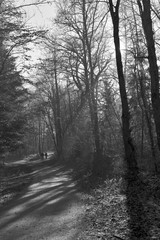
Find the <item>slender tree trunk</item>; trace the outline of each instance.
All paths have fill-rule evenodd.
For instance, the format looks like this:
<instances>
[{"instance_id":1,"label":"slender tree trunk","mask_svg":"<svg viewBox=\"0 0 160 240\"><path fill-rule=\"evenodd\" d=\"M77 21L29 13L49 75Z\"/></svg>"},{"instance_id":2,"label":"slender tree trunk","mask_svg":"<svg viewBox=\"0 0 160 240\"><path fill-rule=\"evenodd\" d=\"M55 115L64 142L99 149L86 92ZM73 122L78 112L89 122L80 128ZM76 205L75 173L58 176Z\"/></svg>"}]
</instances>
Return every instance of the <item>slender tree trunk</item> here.
<instances>
[{"instance_id":1,"label":"slender tree trunk","mask_svg":"<svg viewBox=\"0 0 160 240\"><path fill-rule=\"evenodd\" d=\"M127 164L128 170L135 171L137 170L137 164L135 156L135 149L132 141L130 127L130 115L128 103L126 90L125 81L123 70L122 60L120 48L119 29L119 10L120 0L117 0L116 6L114 8L112 0L109 0L110 12L112 20L113 26L113 32L115 48L116 60L117 69L119 82L121 100L122 104L122 130L124 146L125 153L125 157Z\"/></svg>"},{"instance_id":2,"label":"slender tree trunk","mask_svg":"<svg viewBox=\"0 0 160 240\"><path fill-rule=\"evenodd\" d=\"M56 138L54 132L53 125L50 114L47 110L46 113L47 111L48 124L46 120L46 123L47 127L49 131L49 132L54 144L54 148L56 151L57 153L58 151L57 152L57 147Z\"/></svg>"},{"instance_id":3,"label":"slender tree trunk","mask_svg":"<svg viewBox=\"0 0 160 240\"><path fill-rule=\"evenodd\" d=\"M154 34L152 26L151 10L151 5L150 0L142 0L142 4L140 0L137 0L137 1L139 8L142 21L142 24L146 40L147 44L148 54L149 66L149 70L151 78L151 96L153 111L153 115L155 123L157 136L157 140L159 151L160 149L160 105L159 86L159 77L157 61L155 46L154 38Z\"/></svg>"},{"instance_id":4,"label":"slender tree trunk","mask_svg":"<svg viewBox=\"0 0 160 240\"><path fill-rule=\"evenodd\" d=\"M42 151L42 144L41 143L42 139L41 128L41 117L39 117L38 122L39 126L37 127L39 128L38 131L38 151L40 155Z\"/></svg>"},{"instance_id":5,"label":"slender tree trunk","mask_svg":"<svg viewBox=\"0 0 160 240\"><path fill-rule=\"evenodd\" d=\"M68 80L67 82L67 89L68 99L69 103L68 101L69 107L70 121L71 122L73 122L73 112L71 98L70 91L68 85Z\"/></svg>"},{"instance_id":6,"label":"slender tree trunk","mask_svg":"<svg viewBox=\"0 0 160 240\"><path fill-rule=\"evenodd\" d=\"M62 153L62 135L61 118L60 102L59 91L57 75L57 66L56 51L54 54L54 72L55 84L56 104L56 114L55 118L56 126L56 134L57 150L58 156L60 157Z\"/></svg>"},{"instance_id":7,"label":"slender tree trunk","mask_svg":"<svg viewBox=\"0 0 160 240\"><path fill-rule=\"evenodd\" d=\"M98 156L100 155L100 145L99 128L98 118L97 105L97 101L95 95L95 84L93 68L92 64L92 60L91 47L90 42L88 38L87 22L86 15L86 9L85 4L86 6L86 0L83 0L83 19L84 35L84 39L86 47L87 58L88 58L89 71L87 70L89 90L89 103L91 118L93 126L93 135L94 133L96 151Z\"/></svg>"},{"instance_id":8,"label":"slender tree trunk","mask_svg":"<svg viewBox=\"0 0 160 240\"><path fill-rule=\"evenodd\" d=\"M139 80L140 86L141 95L143 103L145 116L147 125L149 138L150 142L150 146L153 160L156 173L158 171L156 161L156 156L154 142L153 132L152 128L151 117L150 118L148 110L149 108L146 97L144 84L143 83L145 78L143 77L145 76L139 76ZM144 71L143 66L141 66L143 73Z\"/></svg>"},{"instance_id":9,"label":"slender tree trunk","mask_svg":"<svg viewBox=\"0 0 160 240\"><path fill-rule=\"evenodd\" d=\"M141 135L141 150L140 154L141 158L143 158L144 152L144 112L142 108L142 122Z\"/></svg>"},{"instance_id":10,"label":"slender tree trunk","mask_svg":"<svg viewBox=\"0 0 160 240\"><path fill-rule=\"evenodd\" d=\"M93 134L95 146L95 153L93 165L93 170L94 174L99 175L101 175L103 168L101 160L102 160L102 156L100 140L99 127L98 115L97 106L97 102L95 94L95 82L93 69L92 62L91 46L90 43L88 36L87 21L86 16L87 18L86 11L86 0L83 0L82 8L83 10L83 41L84 55L84 59L86 82L86 88L88 92L88 98L90 113L92 125ZM87 62L88 59L88 64Z\"/></svg>"}]
</instances>

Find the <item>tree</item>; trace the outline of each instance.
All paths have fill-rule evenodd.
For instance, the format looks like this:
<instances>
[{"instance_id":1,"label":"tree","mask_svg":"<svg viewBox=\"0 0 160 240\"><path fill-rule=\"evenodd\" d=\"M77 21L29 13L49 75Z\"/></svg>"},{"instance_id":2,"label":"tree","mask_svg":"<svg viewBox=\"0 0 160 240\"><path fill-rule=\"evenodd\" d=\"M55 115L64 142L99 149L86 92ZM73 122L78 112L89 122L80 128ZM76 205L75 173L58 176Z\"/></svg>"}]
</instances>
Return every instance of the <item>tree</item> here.
<instances>
[{"instance_id":1,"label":"tree","mask_svg":"<svg viewBox=\"0 0 160 240\"><path fill-rule=\"evenodd\" d=\"M94 141L95 155L95 159L93 167L97 175L102 171L101 162L102 158L101 143L100 138L99 123L97 95L99 83L102 74L108 66L109 58L106 53L105 32L105 28L107 20L107 14L103 10L102 5L99 1L93 2L83 0L82 2L76 1L70 1L65 5L60 5L59 10L59 14L57 18L57 23L61 26L68 31L64 41L66 42L65 46L67 50L69 58L68 70L71 71L72 82L74 82L76 87L81 93L83 103L87 100L90 112L90 117L92 125L92 132Z\"/></svg>"},{"instance_id":2,"label":"tree","mask_svg":"<svg viewBox=\"0 0 160 240\"><path fill-rule=\"evenodd\" d=\"M44 0L40 1L36 1L36 0L30 4L24 4L17 6L16 5L15 1L5 0L7 1L2 1L0 15L0 41L3 41L6 48L5 56L3 59L3 64L1 65L0 72L2 72L5 65L8 57L19 54L19 63L23 58L23 60L27 59L27 51L29 50L28 43L35 42L41 37L43 36L46 31L34 29L26 24L24 18L24 7L26 7L32 5L37 5L44 4L47 2ZM23 63L22 69L24 69L24 65Z\"/></svg>"},{"instance_id":3,"label":"tree","mask_svg":"<svg viewBox=\"0 0 160 240\"><path fill-rule=\"evenodd\" d=\"M26 116L24 110L25 102L28 94L26 89L24 89L23 85L26 79L21 75L21 71L17 69L17 52L19 53L25 48L26 50L27 43L35 41L38 37L43 35L44 31L39 31L26 27L23 17L22 10L23 6L37 5L46 3L46 0L39 1L35 1L30 4L16 5L14 1L6 0L8 1L0 1L0 55L0 90L1 94L0 99L0 113L1 117L0 122L0 152L2 153L7 151L11 151L16 149L23 144L22 140L25 133Z\"/></svg>"},{"instance_id":4,"label":"tree","mask_svg":"<svg viewBox=\"0 0 160 240\"><path fill-rule=\"evenodd\" d=\"M160 104L159 85L159 71L157 63L157 59L155 46L154 33L152 25L151 10L151 4L150 0L137 0L137 2L142 22L142 24L146 40L148 52L149 69L151 80L151 97L152 101L153 113L156 129L157 136L157 140L159 151L160 149Z\"/></svg>"},{"instance_id":5,"label":"tree","mask_svg":"<svg viewBox=\"0 0 160 240\"><path fill-rule=\"evenodd\" d=\"M135 149L131 135L130 122L130 115L127 97L125 82L122 60L120 48L119 27L119 12L120 0L117 0L115 7L112 0L109 0L109 5L113 26L113 34L115 47L116 61L118 77L119 83L121 100L122 104L122 130L124 146L125 153L125 157L127 164L129 170L135 171L137 168L137 163L135 157Z\"/></svg>"},{"instance_id":6,"label":"tree","mask_svg":"<svg viewBox=\"0 0 160 240\"><path fill-rule=\"evenodd\" d=\"M38 65L38 69L36 77L36 83L33 83L36 88L36 93L39 98L39 102L42 108L41 111L43 116L46 120L46 123L54 142L54 146L58 157L61 157L62 155L63 137L67 127L68 119L68 113L65 108L66 101L65 82L63 79L62 66L62 61L63 63L61 52L58 48L56 41L51 44L46 40L44 50L46 53L46 58L41 60L41 61ZM62 80L65 84L59 84Z\"/></svg>"},{"instance_id":7,"label":"tree","mask_svg":"<svg viewBox=\"0 0 160 240\"><path fill-rule=\"evenodd\" d=\"M19 147L23 145L23 138L26 128L25 124L26 122L26 117L24 109L26 100L28 95L27 90L23 86L25 79L17 69L16 67L17 63L17 58L12 54L12 50L19 46L22 46L26 41L24 34L24 24L22 24L21 12L16 9L13 4L9 1L1 1L0 10L0 18L1 22L0 27L0 86L0 143L0 153L2 154L6 152L14 151Z\"/></svg>"},{"instance_id":8,"label":"tree","mask_svg":"<svg viewBox=\"0 0 160 240\"><path fill-rule=\"evenodd\" d=\"M122 125L119 116L118 104L119 100L119 95L115 94L115 90L112 85L112 81L113 79L109 80L111 81L105 81L104 79L104 86L103 84L101 103L102 101L101 107L100 128L101 133L100 135L104 153L103 154L104 156L111 155L119 154L123 146L122 143L121 129Z\"/></svg>"},{"instance_id":9,"label":"tree","mask_svg":"<svg viewBox=\"0 0 160 240\"><path fill-rule=\"evenodd\" d=\"M141 23L141 19L137 11L137 5L132 1L124 2L125 6L126 12L123 20L126 27L125 39L127 39L127 46L125 46L126 55L127 55L126 67L125 67L127 74L126 73L127 89L129 98L129 102L131 117L132 136L133 136L136 146L137 158L140 153L139 163L140 165L144 163L143 162L144 156L148 156L147 161L149 160L151 152L152 158L150 162L156 168L156 150L155 143L153 117L152 112L152 108L150 98L150 80L148 68L147 49L145 41L145 37L142 28Z\"/></svg>"},{"instance_id":10,"label":"tree","mask_svg":"<svg viewBox=\"0 0 160 240\"><path fill-rule=\"evenodd\" d=\"M27 94L27 91L23 88L22 84L24 79L20 74L15 68L15 58L11 57L7 59L7 64L3 67L3 71L0 75L0 117L1 115L0 122L0 152L1 154L8 151L12 151L16 149L23 144L22 140L24 135L25 127L25 113L23 109ZM5 47L2 42L0 47L1 53L5 53L6 51ZM0 56L0 67L3 63L3 58L4 57Z\"/></svg>"}]
</instances>

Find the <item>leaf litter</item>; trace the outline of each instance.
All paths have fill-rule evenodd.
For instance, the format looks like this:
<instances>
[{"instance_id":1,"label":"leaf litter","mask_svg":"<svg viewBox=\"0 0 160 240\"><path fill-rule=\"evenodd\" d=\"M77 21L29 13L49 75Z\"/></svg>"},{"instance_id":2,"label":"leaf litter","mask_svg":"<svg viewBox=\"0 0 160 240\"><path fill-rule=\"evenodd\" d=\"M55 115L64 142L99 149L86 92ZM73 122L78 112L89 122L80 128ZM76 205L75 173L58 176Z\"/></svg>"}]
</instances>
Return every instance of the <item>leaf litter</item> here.
<instances>
[{"instance_id":1,"label":"leaf litter","mask_svg":"<svg viewBox=\"0 0 160 240\"><path fill-rule=\"evenodd\" d=\"M89 194L85 194L84 198L86 203L86 213L85 217L83 221L83 227L81 235L78 239L81 240L99 239L102 240L114 240L118 239L123 240L145 240L160 239L160 176L145 174L140 173L137 178L133 179L134 178L119 177L110 179L106 179L105 182L95 189L93 189Z\"/></svg>"},{"instance_id":2,"label":"leaf litter","mask_svg":"<svg viewBox=\"0 0 160 240\"><path fill-rule=\"evenodd\" d=\"M120 177L110 178L106 179L104 183L95 188L92 188L90 192L83 194L83 199L86 204L86 213L82 223L81 232L77 240L93 240L97 239L104 240L114 240L118 239L123 240L153 240L151 239L160 240L160 176L141 173L136 179ZM0 168L0 207L16 196L30 183L32 177L28 177L27 173L31 171L25 164L14 168L5 167L5 169Z\"/></svg>"}]
</instances>

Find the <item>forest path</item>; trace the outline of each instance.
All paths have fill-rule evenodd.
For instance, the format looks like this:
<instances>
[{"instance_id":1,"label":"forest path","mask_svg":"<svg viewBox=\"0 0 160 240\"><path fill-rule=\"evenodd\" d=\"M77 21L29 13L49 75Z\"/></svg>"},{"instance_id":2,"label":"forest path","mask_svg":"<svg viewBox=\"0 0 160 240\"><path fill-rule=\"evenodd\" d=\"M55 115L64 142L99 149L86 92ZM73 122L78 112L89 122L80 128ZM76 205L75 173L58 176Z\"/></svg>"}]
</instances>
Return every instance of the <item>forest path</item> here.
<instances>
[{"instance_id":1,"label":"forest path","mask_svg":"<svg viewBox=\"0 0 160 240\"><path fill-rule=\"evenodd\" d=\"M25 191L18 197L0 209L0 240L65 240L74 240L78 239L79 226L84 213L84 207L80 199L80 195L77 190L77 187L71 179L69 172L65 167L56 163L54 164L52 159L42 160L39 159L28 162L33 165L33 181Z\"/></svg>"}]
</instances>

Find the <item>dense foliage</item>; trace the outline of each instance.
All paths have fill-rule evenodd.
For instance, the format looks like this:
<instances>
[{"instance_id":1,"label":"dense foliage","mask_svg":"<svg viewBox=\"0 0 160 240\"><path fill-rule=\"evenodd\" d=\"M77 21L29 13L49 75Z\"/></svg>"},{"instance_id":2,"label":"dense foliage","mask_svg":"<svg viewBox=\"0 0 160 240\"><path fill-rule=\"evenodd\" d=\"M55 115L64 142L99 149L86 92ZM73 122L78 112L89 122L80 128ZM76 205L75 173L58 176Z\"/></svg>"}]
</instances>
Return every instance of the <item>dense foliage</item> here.
<instances>
[{"instance_id":1,"label":"dense foliage","mask_svg":"<svg viewBox=\"0 0 160 240\"><path fill-rule=\"evenodd\" d=\"M2 2L1 5L1 10L2 10L0 15L1 21L0 29L1 33L0 38L0 53L1 51L0 60L0 155L8 152L13 151L23 145L23 137L24 135L26 118L24 108L24 102L26 101L27 91L23 88L24 78L17 69L16 57L10 54L16 45L13 39L20 33L21 23L21 16L19 11L15 11L12 4L10 6L8 2Z\"/></svg>"}]
</instances>

